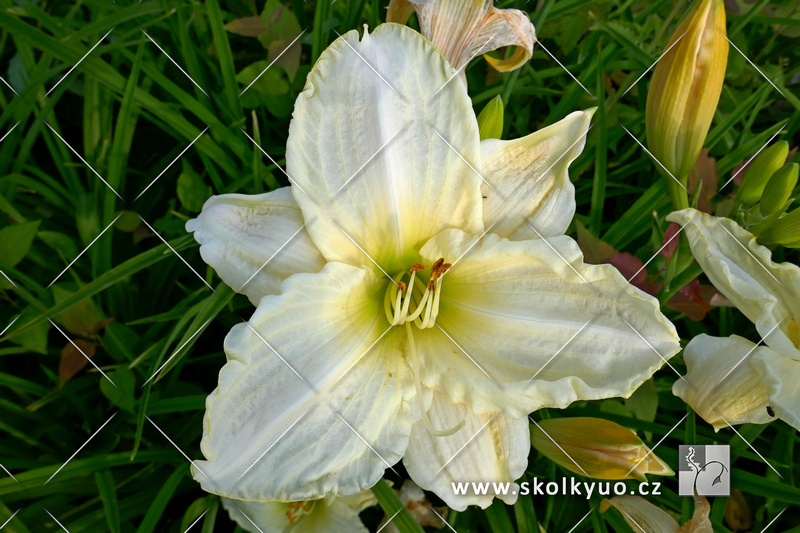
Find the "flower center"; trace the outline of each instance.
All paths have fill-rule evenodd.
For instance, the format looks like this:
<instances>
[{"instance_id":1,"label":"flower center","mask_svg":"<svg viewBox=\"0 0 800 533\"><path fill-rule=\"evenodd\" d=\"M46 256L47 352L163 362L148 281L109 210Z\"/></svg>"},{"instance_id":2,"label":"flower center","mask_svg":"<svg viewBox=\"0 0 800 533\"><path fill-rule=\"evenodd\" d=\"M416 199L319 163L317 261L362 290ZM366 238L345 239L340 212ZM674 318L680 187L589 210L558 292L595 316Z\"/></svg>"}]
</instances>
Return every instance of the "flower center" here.
<instances>
[{"instance_id":1,"label":"flower center","mask_svg":"<svg viewBox=\"0 0 800 533\"><path fill-rule=\"evenodd\" d=\"M453 434L464 426L465 420L461 421L452 428L439 430L432 425L424 405L418 356L411 326L412 322L418 329L432 328L435 324L438 315L442 281L442 277L452 265L441 258L432 265L428 282L424 283L417 276L417 272L424 270L424 266L416 263L406 272L402 272L393 278L394 282L387 287L384 300L384 309L391 326L405 325L407 335L410 363L414 377L416 392L415 396L422 420L428 432L435 436L445 437ZM406 275L410 276L407 283L403 281Z\"/></svg>"},{"instance_id":2,"label":"flower center","mask_svg":"<svg viewBox=\"0 0 800 533\"><path fill-rule=\"evenodd\" d=\"M417 276L417 272L423 270L424 266L420 264L414 264L407 272L403 271L393 278L394 283L387 286L384 301L384 308L387 319L392 326L412 323L420 329L433 328L438 314L442 280L442 276L452 266L441 258L432 265L428 282L424 283ZM407 283L403 281L406 276L410 277Z\"/></svg>"},{"instance_id":3,"label":"flower center","mask_svg":"<svg viewBox=\"0 0 800 533\"><path fill-rule=\"evenodd\" d=\"M288 520L287 526L294 523L305 515L311 514L317 501L313 501L301 502L293 502L289 504L289 508L285 513Z\"/></svg>"}]
</instances>

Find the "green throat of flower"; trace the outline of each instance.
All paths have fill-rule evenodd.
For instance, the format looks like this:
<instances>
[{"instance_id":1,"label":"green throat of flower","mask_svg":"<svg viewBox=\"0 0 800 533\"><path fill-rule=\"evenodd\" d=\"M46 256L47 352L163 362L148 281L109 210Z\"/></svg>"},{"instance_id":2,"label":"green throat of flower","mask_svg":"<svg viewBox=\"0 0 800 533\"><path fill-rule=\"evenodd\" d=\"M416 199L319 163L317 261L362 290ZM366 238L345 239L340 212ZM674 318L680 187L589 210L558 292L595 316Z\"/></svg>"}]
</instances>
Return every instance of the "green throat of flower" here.
<instances>
[{"instance_id":1,"label":"green throat of flower","mask_svg":"<svg viewBox=\"0 0 800 533\"><path fill-rule=\"evenodd\" d=\"M431 266L429 281L425 283L417 277L417 272L424 270L424 265L414 264L411 268L396 275L386 289L384 300L384 311L391 326L404 325L407 334L409 353L411 357L410 363L414 376L417 404L421 414L421 418L428 432L435 436L445 437L453 434L462 428L465 423L464 419L452 428L439 430L433 427L425 409L423 399L418 356L411 324L422 330L435 326L438 314L443 277L452 265L441 258ZM408 283L402 281L408 275Z\"/></svg>"}]
</instances>

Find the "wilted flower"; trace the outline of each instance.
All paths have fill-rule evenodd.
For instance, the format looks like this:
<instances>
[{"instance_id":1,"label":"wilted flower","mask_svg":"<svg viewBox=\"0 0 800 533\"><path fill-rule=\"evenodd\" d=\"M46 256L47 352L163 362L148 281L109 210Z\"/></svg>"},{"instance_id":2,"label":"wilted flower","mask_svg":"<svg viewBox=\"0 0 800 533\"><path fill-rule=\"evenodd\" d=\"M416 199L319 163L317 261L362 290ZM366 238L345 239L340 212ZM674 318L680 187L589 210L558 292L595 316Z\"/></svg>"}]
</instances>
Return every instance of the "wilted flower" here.
<instances>
[{"instance_id":1,"label":"wilted flower","mask_svg":"<svg viewBox=\"0 0 800 533\"><path fill-rule=\"evenodd\" d=\"M711 216L692 209L686 209L669 215L667 219L683 226L694 256L716 288L754 323L766 347L738 336L723 338L700 335L691 340L683 352L688 371L686 377L675 382L673 392L684 400L705 420L718 430L729 425L748 423L765 423L778 418L800 430L800 297L800 267L789 263L773 263L769 249L757 243L756 237L730 219Z\"/></svg>"},{"instance_id":2,"label":"wilted flower","mask_svg":"<svg viewBox=\"0 0 800 533\"><path fill-rule=\"evenodd\" d=\"M572 472L597 479L617 480L634 478L642 481L646 480L645 474L662 475L673 475L674 471L662 460L655 455L633 431L609 420L586 417L573 417L571 418L545 419L531 427L531 441L534 448L554 462Z\"/></svg>"},{"instance_id":3,"label":"wilted flower","mask_svg":"<svg viewBox=\"0 0 800 533\"><path fill-rule=\"evenodd\" d=\"M509 58L501 59L485 56L487 62L500 71L509 71L520 67L531 57L536 37L534 28L525 12L514 9L498 9L493 6L493 0L390 0L386 22L405 23L413 12L417 13L421 31L460 73L474 57L505 46L516 46L514 53Z\"/></svg>"},{"instance_id":4,"label":"wilted flower","mask_svg":"<svg viewBox=\"0 0 800 533\"><path fill-rule=\"evenodd\" d=\"M726 36L724 0L700 0L672 36L666 48L668 51L656 66L647 97L646 117L647 143L652 154L672 175L686 185L687 177L694 167L700 153L717 106L725 74L728 51ZM667 180L671 187L679 187L670 176Z\"/></svg>"},{"instance_id":5,"label":"wilted flower","mask_svg":"<svg viewBox=\"0 0 800 533\"><path fill-rule=\"evenodd\" d=\"M225 281L259 305L248 323L236 325L224 340L228 360L208 401L201 447L207 461L199 461L193 473L207 491L238 499L294 501L357 493L376 484L386 469L402 458L411 478L455 508L490 505L494 495L454 495L450 481L513 481L524 472L531 443L526 414L543 406L564 407L576 400L629 395L679 349L675 328L659 311L658 301L630 286L612 265L586 266L576 242L563 235L575 211L574 190L566 169L583 148L592 112L580 112L523 139L479 141L477 122L464 86L448 82L456 72L424 37L404 26L386 24L360 39L354 30L337 40L320 56L296 104L285 157L293 186L260 196L227 195L210 199L199 217L186 225L201 245L200 253Z\"/></svg>"},{"instance_id":6,"label":"wilted flower","mask_svg":"<svg viewBox=\"0 0 800 533\"><path fill-rule=\"evenodd\" d=\"M702 497L695 497L695 508L692 518L682 526L671 516L666 512L643 498L636 496L623 495L601 501L601 512L606 512L610 506L618 510L628 525L635 531L640 531L648 533L713 533L713 528L709 518L710 506L706 498Z\"/></svg>"},{"instance_id":7,"label":"wilted flower","mask_svg":"<svg viewBox=\"0 0 800 533\"><path fill-rule=\"evenodd\" d=\"M221 498L222 504L234 521L243 529L251 533L365 533L369 531L360 520L359 513L365 509L377 504L377 500L370 490L348 496L330 497L318 500L291 502L256 502L237 500L229 498Z\"/></svg>"}]
</instances>

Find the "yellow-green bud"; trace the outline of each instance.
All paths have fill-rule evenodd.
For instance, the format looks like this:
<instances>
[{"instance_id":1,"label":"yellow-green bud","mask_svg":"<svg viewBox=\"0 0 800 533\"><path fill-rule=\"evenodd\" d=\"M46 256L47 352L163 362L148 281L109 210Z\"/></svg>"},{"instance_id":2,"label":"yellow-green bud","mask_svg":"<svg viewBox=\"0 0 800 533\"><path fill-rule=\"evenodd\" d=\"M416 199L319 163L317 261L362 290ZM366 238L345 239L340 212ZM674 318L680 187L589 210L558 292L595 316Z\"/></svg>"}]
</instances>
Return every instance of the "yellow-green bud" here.
<instances>
[{"instance_id":1,"label":"yellow-green bud","mask_svg":"<svg viewBox=\"0 0 800 533\"><path fill-rule=\"evenodd\" d=\"M501 95L498 95L489 102L480 113L477 118L481 140L492 138L498 139L502 137L504 118L504 106Z\"/></svg>"},{"instance_id":2,"label":"yellow-green bud","mask_svg":"<svg viewBox=\"0 0 800 533\"><path fill-rule=\"evenodd\" d=\"M634 479L645 480L645 474L666 475L674 475L670 467L654 454L633 431L613 422L604 419L585 417L546 419L531 427L531 445L540 453L569 471L597 479Z\"/></svg>"},{"instance_id":3,"label":"yellow-green bud","mask_svg":"<svg viewBox=\"0 0 800 533\"><path fill-rule=\"evenodd\" d=\"M780 141L765 149L752 160L743 178L736 194L736 198L739 203L746 205L750 205L759 201L769 180L776 171L784 165L789 151L789 146L787 141Z\"/></svg>"},{"instance_id":4,"label":"yellow-green bud","mask_svg":"<svg viewBox=\"0 0 800 533\"><path fill-rule=\"evenodd\" d=\"M778 219L773 225L771 229L771 238L773 242L789 247L798 247L800 244L800 208L795 210Z\"/></svg>"},{"instance_id":5,"label":"yellow-green bud","mask_svg":"<svg viewBox=\"0 0 800 533\"><path fill-rule=\"evenodd\" d=\"M668 51L656 66L648 93L646 111L647 142L652 155L678 179L685 179L694 167L703 145L718 103L725 75L729 45L726 39L726 20L723 0L700 0L672 36L667 46Z\"/></svg>"},{"instance_id":6,"label":"yellow-green bud","mask_svg":"<svg viewBox=\"0 0 800 533\"><path fill-rule=\"evenodd\" d=\"M800 166L796 163L791 163L785 165L776 171L769 180L762 194L760 204L760 210L762 214L767 215L777 212L789 199L797 183L800 170Z\"/></svg>"}]
</instances>

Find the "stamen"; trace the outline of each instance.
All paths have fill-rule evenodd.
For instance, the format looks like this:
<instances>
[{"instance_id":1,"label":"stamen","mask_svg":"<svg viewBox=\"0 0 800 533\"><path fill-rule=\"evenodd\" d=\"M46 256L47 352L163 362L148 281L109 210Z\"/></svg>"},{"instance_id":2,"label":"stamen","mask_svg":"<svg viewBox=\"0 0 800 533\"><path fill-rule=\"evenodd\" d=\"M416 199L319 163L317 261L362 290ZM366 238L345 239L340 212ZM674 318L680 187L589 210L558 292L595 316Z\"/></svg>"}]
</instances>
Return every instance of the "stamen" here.
<instances>
[{"instance_id":1,"label":"stamen","mask_svg":"<svg viewBox=\"0 0 800 533\"><path fill-rule=\"evenodd\" d=\"M417 403L423 423L429 433L435 436L444 437L454 434L464 426L466 420L462 420L452 428L443 430L439 430L435 429L427 415L422 394L422 388L417 353L410 323L406 321L405 325L412 359L411 364L415 384Z\"/></svg>"},{"instance_id":2,"label":"stamen","mask_svg":"<svg viewBox=\"0 0 800 533\"><path fill-rule=\"evenodd\" d=\"M441 267L444 263L444 258L440 258L432 265L431 270L431 279L436 279L439 275L437 272Z\"/></svg>"}]
</instances>

